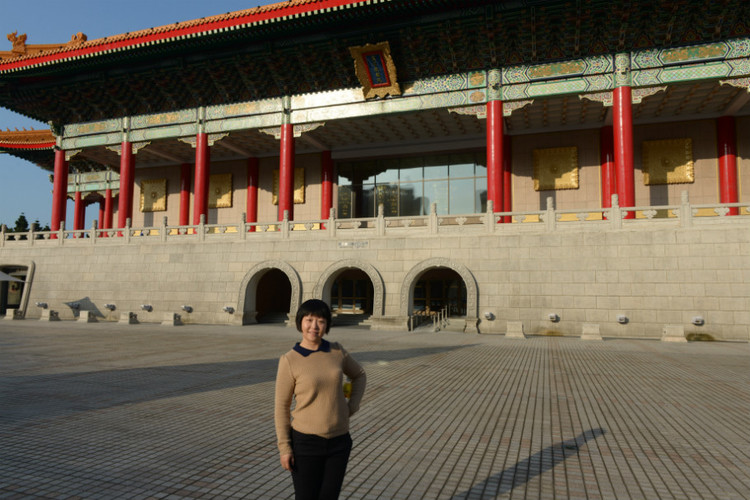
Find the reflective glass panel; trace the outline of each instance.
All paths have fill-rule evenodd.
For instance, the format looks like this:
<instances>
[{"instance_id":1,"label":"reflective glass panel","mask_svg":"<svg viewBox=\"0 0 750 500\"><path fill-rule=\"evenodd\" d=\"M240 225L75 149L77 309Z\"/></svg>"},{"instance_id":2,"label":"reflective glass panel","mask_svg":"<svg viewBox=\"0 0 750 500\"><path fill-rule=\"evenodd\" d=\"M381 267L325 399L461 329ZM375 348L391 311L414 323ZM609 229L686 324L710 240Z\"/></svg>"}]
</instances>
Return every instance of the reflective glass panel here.
<instances>
[{"instance_id":1,"label":"reflective glass panel","mask_svg":"<svg viewBox=\"0 0 750 500\"><path fill-rule=\"evenodd\" d=\"M338 185L338 203L337 218L352 218L352 191L350 185Z\"/></svg>"},{"instance_id":2,"label":"reflective glass panel","mask_svg":"<svg viewBox=\"0 0 750 500\"><path fill-rule=\"evenodd\" d=\"M451 179L459 177L470 177L474 176L474 158L472 154L463 154L459 155L450 155L450 175Z\"/></svg>"},{"instance_id":3,"label":"reflective glass panel","mask_svg":"<svg viewBox=\"0 0 750 500\"><path fill-rule=\"evenodd\" d=\"M475 212L474 187L474 178L450 180L450 214L469 214Z\"/></svg>"},{"instance_id":4,"label":"reflective glass panel","mask_svg":"<svg viewBox=\"0 0 750 500\"><path fill-rule=\"evenodd\" d=\"M400 215L411 216L416 216L423 215L421 203L422 199L422 182L416 182L412 183L400 183Z\"/></svg>"},{"instance_id":5,"label":"reflective glass panel","mask_svg":"<svg viewBox=\"0 0 750 500\"><path fill-rule=\"evenodd\" d=\"M362 187L361 196L362 200L361 207L361 212L357 217L373 217L376 215L375 206L375 185L366 185Z\"/></svg>"},{"instance_id":6,"label":"reflective glass panel","mask_svg":"<svg viewBox=\"0 0 750 500\"><path fill-rule=\"evenodd\" d=\"M446 179L448 176L448 164L447 166L448 156L442 155L444 156L430 156L425 158L424 179Z\"/></svg>"},{"instance_id":7,"label":"reflective glass panel","mask_svg":"<svg viewBox=\"0 0 750 500\"><path fill-rule=\"evenodd\" d=\"M449 206L449 193L448 189L449 185L447 180L441 181L425 181L424 192L424 201L423 205L425 214L430 214L430 206L433 202L437 204L437 214L448 214Z\"/></svg>"},{"instance_id":8,"label":"reflective glass panel","mask_svg":"<svg viewBox=\"0 0 750 500\"><path fill-rule=\"evenodd\" d=\"M376 189L377 195L377 205L383 205L384 209L384 216L388 217L397 216L398 214L398 184L384 184L382 185L378 185Z\"/></svg>"},{"instance_id":9,"label":"reflective glass panel","mask_svg":"<svg viewBox=\"0 0 750 500\"><path fill-rule=\"evenodd\" d=\"M486 178L477 178L475 186L475 193L476 213L482 213L486 212L487 206L487 193Z\"/></svg>"},{"instance_id":10,"label":"reflective glass panel","mask_svg":"<svg viewBox=\"0 0 750 500\"><path fill-rule=\"evenodd\" d=\"M421 181L423 177L423 173L422 169L423 163L423 158L419 157L415 157L413 158L405 158L400 161L400 179L402 182L407 181Z\"/></svg>"},{"instance_id":11,"label":"reflective glass panel","mask_svg":"<svg viewBox=\"0 0 750 500\"><path fill-rule=\"evenodd\" d=\"M398 163L392 162L390 166L385 170L377 174L376 178L377 184L385 183L398 182L399 172L397 167ZM381 166L386 168L386 165Z\"/></svg>"}]
</instances>

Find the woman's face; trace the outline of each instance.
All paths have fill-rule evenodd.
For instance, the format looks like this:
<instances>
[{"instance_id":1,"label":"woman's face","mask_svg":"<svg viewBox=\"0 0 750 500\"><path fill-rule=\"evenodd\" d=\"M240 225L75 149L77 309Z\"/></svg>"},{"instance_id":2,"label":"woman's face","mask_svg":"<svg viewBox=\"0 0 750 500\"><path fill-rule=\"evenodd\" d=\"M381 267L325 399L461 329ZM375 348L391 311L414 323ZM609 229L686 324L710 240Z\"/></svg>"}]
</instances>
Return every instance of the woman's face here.
<instances>
[{"instance_id":1,"label":"woman's face","mask_svg":"<svg viewBox=\"0 0 750 500\"><path fill-rule=\"evenodd\" d=\"M327 323L326 319L311 315L307 315L302 318L300 325L304 343L319 345L326 331Z\"/></svg>"}]
</instances>

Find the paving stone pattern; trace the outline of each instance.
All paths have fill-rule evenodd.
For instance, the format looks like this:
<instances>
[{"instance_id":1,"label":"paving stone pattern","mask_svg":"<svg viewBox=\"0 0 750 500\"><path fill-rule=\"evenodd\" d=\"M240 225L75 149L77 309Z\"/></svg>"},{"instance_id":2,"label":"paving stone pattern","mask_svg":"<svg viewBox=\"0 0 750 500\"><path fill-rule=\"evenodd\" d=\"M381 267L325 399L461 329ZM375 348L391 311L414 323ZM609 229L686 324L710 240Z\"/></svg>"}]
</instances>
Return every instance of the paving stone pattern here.
<instances>
[{"instance_id":1,"label":"paving stone pattern","mask_svg":"<svg viewBox=\"0 0 750 500\"><path fill-rule=\"evenodd\" d=\"M623 339L588 342L575 338L537 337L515 340L499 335L379 332L353 328L333 328L330 338L341 342L367 368L368 386L361 412L353 418L354 449L341 498L354 499L433 499L554 498L750 499L750 345L743 343L674 343ZM6 321L0 323L0 498L111 499L293 499L292 479L279 465L273 428L272 404L277 358L299 338L296 331L278 326L196 326L124 325L105 323Z\"/></svg>"}]
</instances>

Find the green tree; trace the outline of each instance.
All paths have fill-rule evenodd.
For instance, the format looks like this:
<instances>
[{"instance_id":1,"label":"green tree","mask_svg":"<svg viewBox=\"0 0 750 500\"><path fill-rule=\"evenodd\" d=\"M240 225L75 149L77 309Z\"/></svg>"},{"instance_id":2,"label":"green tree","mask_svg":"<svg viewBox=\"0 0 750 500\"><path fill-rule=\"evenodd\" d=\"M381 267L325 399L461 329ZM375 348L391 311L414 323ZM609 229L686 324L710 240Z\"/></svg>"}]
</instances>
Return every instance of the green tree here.
<instances>
[{"instance_id":1,"label":"green tree","mask_svg":"<svg viewBox=\"0 0 750 500\"><path fill-rule=\"evenodd\" d=\"M29 232L29 224L26 218L24 213L21 213L17 220L16 219L15 225L14 232Z\"/></svg>"},{"instance_id":2,"label":"green tree","mask_svg":"<svg viewBox=\"0 0 750 500\"><path fill-rule=\"evenodd\" d=\"M26 218L24 213L21 213L15 223L15 227L12 229L8 228L9 232L24 233L29 231L29 224ZM23 240L27 239L26 235L22 235L16 238Z\"/></svg>"}]
</instances>

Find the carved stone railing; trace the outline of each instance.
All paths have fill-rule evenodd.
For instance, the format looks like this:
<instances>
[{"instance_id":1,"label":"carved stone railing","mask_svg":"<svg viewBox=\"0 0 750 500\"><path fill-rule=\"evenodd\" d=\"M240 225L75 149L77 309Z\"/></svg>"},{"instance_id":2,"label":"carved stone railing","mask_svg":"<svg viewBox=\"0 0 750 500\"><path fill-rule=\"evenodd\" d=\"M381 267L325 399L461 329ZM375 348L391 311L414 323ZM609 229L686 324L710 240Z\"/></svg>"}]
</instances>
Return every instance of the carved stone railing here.
<instances>
[{"instance_id":1,"label":"carved stone railing","mask_svg":"<svg viewBox=\"0 0 750 500\"><path fill-rule=\"evenodd\" d=\"M680 205L619 207L617 195L612 195L612 207L595 209L555 209L551 198L547 198L547 209L537 211L494 212L492 202L488 202L487 213L438 215L436 205L431 205L430 215L385 217L381 206L376 217L337 219L332 208L329 218L290 222L286 214L281 221L247 223L245 216L237 223L207 224L202 216L200 224L170 226L165 216L159 226L133 228L128 218L125 228L99 229L95 220L90 229L68 230L63 223L58 231L38 231L33 223L29 232L9 232L5 225L0 226L0 247L15 246L124 243L159 242L195 238L201 241L222 239L251 240L258 238L347 238L397 236L428 234L480 234L510 232L549 232L600 226L613 230L659 224L677 227L723 223L740 223L750 221L750 203L739 203L690 205L687 194L683 192ZM508 218L512 223L500 223Z\"/></svg>"}]
</instances>

